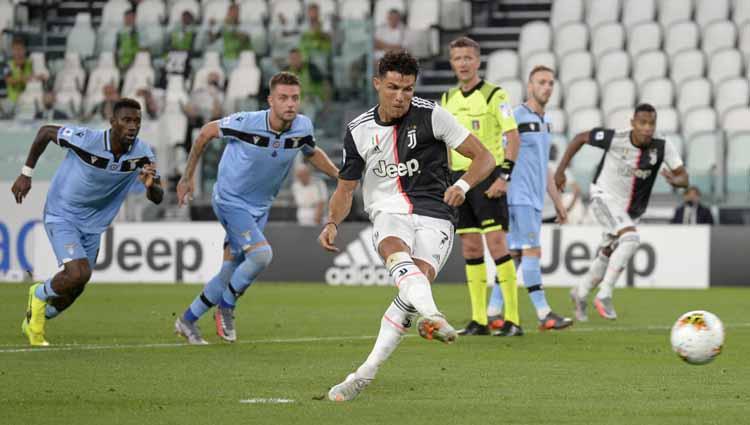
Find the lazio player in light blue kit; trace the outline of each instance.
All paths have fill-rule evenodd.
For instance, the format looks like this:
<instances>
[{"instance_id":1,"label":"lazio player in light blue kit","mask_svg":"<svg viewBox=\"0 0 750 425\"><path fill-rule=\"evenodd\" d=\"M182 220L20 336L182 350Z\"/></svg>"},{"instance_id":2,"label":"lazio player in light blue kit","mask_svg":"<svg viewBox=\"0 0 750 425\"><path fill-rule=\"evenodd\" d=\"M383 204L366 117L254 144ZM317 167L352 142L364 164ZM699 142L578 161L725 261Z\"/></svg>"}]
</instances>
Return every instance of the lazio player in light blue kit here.
<instances>
[{"instance_id":1,"label":"lazio player in light blue kit","mask_svg":"<svg viewBox=\"0 0 750 425\"><path fill-rule=\"evenodd\" d=\"M218 334L224 341L235 342L234 310L238 299L271 262L272 250L263 233L271 205L290 169L298 152L302 152L313 166L334 178L338 176L338 170L323 151L315 146L312 123L308 117L298 114L301 88L297 76L283 71L270 79L269 109L255 112L239 112L204 126L192 147L185 172L177 187L178 200L181 206L188 200L194 189L194 174L198 161L208 142L223 137L229 141L219 163L218 178L213 190L212 203L214 211L226 232L223 264L218 274L209 281L183 314L175 321L175 332L187 339L189 344L207 344L195 322L212 307L217 306L214 317Z\"/></svg>"},{"instance_id":2,"label":"lazio player in light blue kit","mask_svg":"<svg viewBox=\"0 0 750 425\"><path fill-rule=\"evenodd\" d=\"M30 288L27 312L21 329L33 346L48 346L45 336L45 321L57 316L80 296L90 278L99 249L100 237L115 217L132 186L141 182L145 186L147 198L158 205L162 200L163 193L156 170L153 153L147 143L137 137L141 123L141 106L133 99L123 98L114 104L110 130L94 130L82 127L45 125L38 132L21 173L11 189L19 205L31 188L31 179L34 167L50 141L69 150L50 184L44 211L44 225L59 265L64 267L55 276Z\"/></svg>"},{"instance_id":3,"label":"lazio player in light blue kit","mask_svg":"<svg viewBox=\"0 0 750 425\"><path fill-rule=\"evenodd\" d=\"M527 88L529 97L525 103L515 107L514 113L521 139L519 154L512 175L512 182L508 194L510 231L508 235L508 244L512 255L517 264L517 268L523 275L524 284L535 307L541 330L561 329L571 325L573 320L554 314L548 304L543 290L540 263L541 252L540 239L544 194L546 189L556 207L559 222L566 222L566 211L561 202L559 194L548 172L548 167L550 144L550 121L543 110L552 93L555 75L551 69L543 66L537 66L531 71ZM495 284L488 308L488 316L498 315L502 310L502 293Z\"/></svg>"}]
</instances>

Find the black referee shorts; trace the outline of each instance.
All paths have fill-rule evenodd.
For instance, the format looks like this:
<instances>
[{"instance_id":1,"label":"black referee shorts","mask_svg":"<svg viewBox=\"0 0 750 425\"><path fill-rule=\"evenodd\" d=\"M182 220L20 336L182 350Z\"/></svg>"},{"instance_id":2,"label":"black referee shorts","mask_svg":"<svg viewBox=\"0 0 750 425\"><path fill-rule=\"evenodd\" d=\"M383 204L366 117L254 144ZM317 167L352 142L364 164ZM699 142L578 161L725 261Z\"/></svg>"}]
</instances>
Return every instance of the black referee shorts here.
<instances>
[{"instance_id":1,"label":"black referee shorts","mask_svg":"<svg viewBox=\"0 0 750 425\"><path fill-rule=\"evenodd\" d=\"M507 232L509 225L509 214L506 194L499 198L488 198L485 193L498 177L500 171L497 167L489 177L467 192L465 202L458 209L458 222L456 228L456 234L479 233L486 233L499 230ZM465 172L463 171L455 171L451 173L454 182L458 180Z\"/></svg>"}]
</instances>

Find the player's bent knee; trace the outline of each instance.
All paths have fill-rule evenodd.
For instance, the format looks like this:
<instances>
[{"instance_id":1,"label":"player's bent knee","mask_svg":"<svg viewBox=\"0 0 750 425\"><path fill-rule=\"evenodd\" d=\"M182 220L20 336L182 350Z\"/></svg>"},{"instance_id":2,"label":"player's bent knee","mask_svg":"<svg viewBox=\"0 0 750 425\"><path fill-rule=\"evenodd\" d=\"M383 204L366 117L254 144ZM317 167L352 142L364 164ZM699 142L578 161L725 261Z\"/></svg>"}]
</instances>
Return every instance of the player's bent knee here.
<instances>
[{"instance_id":1,"label":"player's bent knee","mask_svg":"<svg viewBox=\"0 0 750 425\"><path fill-rule=\"evenodd\" d=\"M84 285L90 280L92 272L87 260L77 260L66 264L64 269L67 279L73 287L76 287Z\"/></svg>"},{"instance_id":2,"label":"player's bent knee","mask_svg":"<svg viewBox=\"0 0 750 425\"><path fill-rule=\"evenodd\" d=\"M273 256L273 251L270 245L264 245L245 253L246 259L242 264L248 263L248 261L252 262L255 266L260 267L264 269L268 267L271 263Z\"/></svg>"}]
</instances>

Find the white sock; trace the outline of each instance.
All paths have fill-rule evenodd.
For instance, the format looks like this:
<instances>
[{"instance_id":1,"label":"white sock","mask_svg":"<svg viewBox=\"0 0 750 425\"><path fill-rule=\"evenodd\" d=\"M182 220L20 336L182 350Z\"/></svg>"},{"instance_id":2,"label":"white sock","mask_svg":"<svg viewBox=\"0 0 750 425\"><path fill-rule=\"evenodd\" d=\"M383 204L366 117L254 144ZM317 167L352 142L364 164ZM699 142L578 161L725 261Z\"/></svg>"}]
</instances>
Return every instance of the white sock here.
<instances>
[{"instance_id":1,"label":"white sock","mask_svg":"<svg viewBox=\"0 0 750 425\"><path fill-rule=\"evenodd\" d=\"M416 315L416 310L397 296L387 309L381 320L381 324L379 333L373 348L365 362L357 369L356 374L357 378L374 379L374 378L381 364L385 362L401 341L403 336L411 325Z\"/></svg>"},{"instance_id":2,"label":"white sock","mask_svg":"<svg viewBox=\"0 0 750 425\"><path fill-rule=\"evenodd\" d=\"M609 266L601 282L597 298L602 299L612 297L613 289L617 281L630 259L634 254L640 243L640 239L638 233L634 232L626 232L619 237L617 246L610 257Z\"/></svg>"},{"instance_id":3,"label":"white sock","mask_svg":"<svg viewBox=\"0 0 750 425\"><path fill-rule=\"evenodd\" d=\"M430 283L428 279L416 265L410 255L405 252L398 252L389 256L386 262L386 266L394 280L396 285L399 289L399 297L405 302L413 306L421 316L431 316L439 313L436 305L432 296Z\"/></svg>"},{"instance_id":4,"label":"white sock","mask_svg":"<svg viewBox=\"0 0 750 425\"><path fill-rule=\"evenodd\" d=\"M586 279L580 282L577 286L577 296L582 299L586 299L591 289L599 285L605 275L610 258L600 253L593 261L591 265Z\"/></svg>"}]
</instances>

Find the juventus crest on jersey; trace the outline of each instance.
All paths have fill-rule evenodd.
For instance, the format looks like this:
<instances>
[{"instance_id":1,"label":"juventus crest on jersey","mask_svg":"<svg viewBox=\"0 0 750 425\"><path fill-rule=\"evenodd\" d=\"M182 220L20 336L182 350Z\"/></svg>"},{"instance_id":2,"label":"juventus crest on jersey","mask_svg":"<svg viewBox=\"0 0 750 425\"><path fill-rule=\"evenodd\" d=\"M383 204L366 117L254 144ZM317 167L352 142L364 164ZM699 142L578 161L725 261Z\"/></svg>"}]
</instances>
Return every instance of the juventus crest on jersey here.
<instances>
[{"instance_id":1,"label":"juventus crest on jersey","mask_svg":"<svg viewBox=\"0 0 750 425\"><path fill-rule=\"evenodd\" d=\"M454 221L454 209L443 202L444 191L451 185L446 146L456 149L470 134L452 115L432 102L414 96L407 114L391 122L381 122L376 106L349 123L344 143L344 162L339 177L348 180L363 180L364 208L372 220L378 212L416 214Z\"/></svg>"},{"instance_id":2,"label":"juventus crest on jersey","mask_svg":"<svg viewBox=\"0 0 750 425\"><path fill-rule=\"evenodd\" d=\"M593 195L604 193L615 198L625 209L631 218L638 218L645 212L655 180L663 163L672 171L683 165L681 158L672 143L665 139L653 138L650 144L644 147L635 146L631 140L632 129L618 130L596 128L591 130L588 143L605 151L597 169L591 188Z\"/></svg>"}]
</instances>

